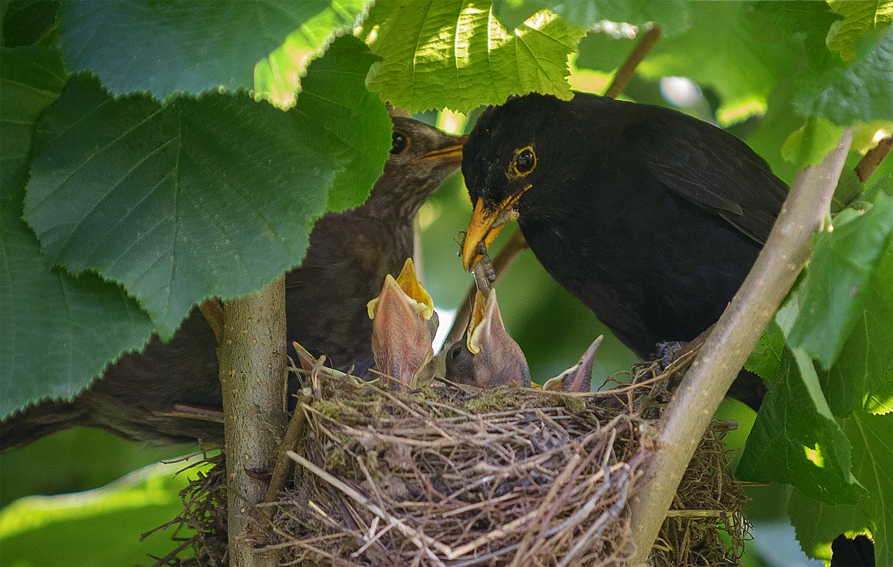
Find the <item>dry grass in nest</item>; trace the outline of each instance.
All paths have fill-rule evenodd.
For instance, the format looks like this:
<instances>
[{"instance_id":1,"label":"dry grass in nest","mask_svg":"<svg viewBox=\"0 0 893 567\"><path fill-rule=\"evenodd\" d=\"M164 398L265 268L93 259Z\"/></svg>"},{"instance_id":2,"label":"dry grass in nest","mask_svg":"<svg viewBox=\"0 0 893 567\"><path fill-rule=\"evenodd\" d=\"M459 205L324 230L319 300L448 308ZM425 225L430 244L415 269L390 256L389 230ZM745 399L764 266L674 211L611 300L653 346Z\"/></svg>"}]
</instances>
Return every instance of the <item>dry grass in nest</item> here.
<instances>
[{"instance_id":1,"label":"dry grass in nest","mask_svg":"<svg viewBox=\"0 0 893 567\"><path fill-rule=\"evenodd\" d=\"M305 420L301 442L289 455L296 465L293 479L275 502L257 507L252 515L253 539L258 549L281 549L283 565L468 566L623 565L631 535L627 502L642 481L639 471L652 446L653 421L662 406L667 375L656 376L658 366L645 364L634 369L633 383L586 396L510 388L486 391L440 383L406 394L342 378L319 366L313 373L311 402L300 403L297 410ZM730 472L721 434L729 426L720 424L706 434L686 474L651 558L655 565L736 565L745 535L741 508L744 498ZM204 555L215 547L200 539L203 549L185 565L221 565L224 558ZM206 521L217 524L226 514L218 508ZM720 527L732 534L731 548L719 536Z\"/></svg>"}]
</instances>

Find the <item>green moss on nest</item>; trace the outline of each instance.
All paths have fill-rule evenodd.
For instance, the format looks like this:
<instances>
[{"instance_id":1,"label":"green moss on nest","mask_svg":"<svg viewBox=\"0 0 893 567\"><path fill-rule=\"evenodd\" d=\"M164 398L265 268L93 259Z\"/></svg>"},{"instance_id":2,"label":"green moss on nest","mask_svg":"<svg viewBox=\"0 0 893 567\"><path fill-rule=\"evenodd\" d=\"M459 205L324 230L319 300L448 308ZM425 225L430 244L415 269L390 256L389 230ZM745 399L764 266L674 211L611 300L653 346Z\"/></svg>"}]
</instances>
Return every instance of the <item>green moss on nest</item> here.
<instances>
[{"instance_id":1,"label":"green moss on nest","mask_svg":"<svg viewBox=\"0 0 893 567\"><path fill-rule=\"evenodd\" d=\"M511 407L517 407L520 400L523 399L522 391L513 386L506 386L488 390L482 390L478 396L466 400L463 405L464 409L472 413L485 413L493 411L497 411Z\"/></svg>"}]
</instances>

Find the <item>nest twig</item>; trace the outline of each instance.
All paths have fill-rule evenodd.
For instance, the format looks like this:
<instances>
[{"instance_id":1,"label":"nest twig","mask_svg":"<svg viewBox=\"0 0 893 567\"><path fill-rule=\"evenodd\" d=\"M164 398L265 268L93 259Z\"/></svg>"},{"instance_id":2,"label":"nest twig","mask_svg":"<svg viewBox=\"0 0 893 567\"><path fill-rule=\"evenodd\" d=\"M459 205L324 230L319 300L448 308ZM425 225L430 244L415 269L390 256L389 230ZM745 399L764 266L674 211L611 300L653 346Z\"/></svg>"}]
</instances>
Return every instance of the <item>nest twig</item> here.
<instances>
[{"instance_id":1,"label":"nest twig","mask_svg":"<svg viewBox=\"0 0 893 567\"><path fill-rule=\"evenodd\" d=\"M486 391L445 383L426 386L415 392L397 392L314 368L313 399L297 404L304 420L302 442L288 455L296 465L293 479L274 502L255 508L253 538L258 550L281 549L283 565L389 566L440 566L615 565L624 563L631 539L627 503L641 483L640 466L652 450L652 424L668 395L665 386L672 372L662 372L656 363L634 367L632 383L584 396L511 388ZM680 488L676 509L669 515L652 557L655 565L728 565L737 561L746 527L740 510L744 496L731 476L720 434L713 430L707 434ZM216 565L200 552L187 564ZM720 528L734 535L731 549L719 536Z\"/></svg>"}]
</instances>

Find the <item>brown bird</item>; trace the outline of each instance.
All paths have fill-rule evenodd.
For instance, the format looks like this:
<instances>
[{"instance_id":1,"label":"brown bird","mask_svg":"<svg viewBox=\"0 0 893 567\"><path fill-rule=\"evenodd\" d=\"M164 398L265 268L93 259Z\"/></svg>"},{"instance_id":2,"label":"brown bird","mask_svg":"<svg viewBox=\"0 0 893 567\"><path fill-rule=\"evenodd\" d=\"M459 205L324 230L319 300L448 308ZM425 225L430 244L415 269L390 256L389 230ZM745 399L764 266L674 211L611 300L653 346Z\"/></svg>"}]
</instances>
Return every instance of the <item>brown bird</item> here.
<instances>
[{"instance_id":1,"label":"brown bird","mask_svg":"<svg viewBox=\"0 0 893 567\"><path fill-rule=\"evenodd\" d=\"M406 118L394 117L391 155L364 205L339 213L329 213L318 219L310 236L310 245L301 266L286 274L286 308L288 345L296 340L316 356L324 354L339 367L364 376L374 363L371 346L372 324L367 315L367 302L376 296L386 275L399 273L405 259L413 254L413 219L419 208L459 166L464 138L447 135L426 124ZM106 369L103 377L70 401L43 401L11 416L0 424L0 452L24 446L45 435L75 426L94 426L129 440L168 443L194 443L198 438L210 445L223 444L223 425L216 421L222 406L214 332L196 307L167 344L153 337L141 353L127 353Z\"/></svg>"},{"instance_id":2,"label":"brown bird","mask_svg":"<svg viewBox=\"0 0 893 567\"><path fill-rule=\"evenodd\" d=\"M603 339L603 335L600 335L590 346L581 358L575 365L543 384L543 389L546 390L581 393L591 391L592 371L596 352Z\"/></svg>"},{"instance_id":3,"label":"brown bird","mask_svg":"<svg viewBox=\"0 0 893 567\"><path fill-rule=\"evenodd\" d=\"M434 355L432 344L438 327L438 318L433 306L433 301L417 278L412 260L407 259L399 276L395 279L388 273L381 292L377 297L368 302L368 315L373 325L371 346L377 369L387 379L395 379L398 384L413 390L420 375Z\"/></svg>"},{"instance_id":4,"label":"brown bird","mask_svg":"<svg viewBox=\"0 0 893 567\"><path fill-rule=\"evenodd\" d=\"M446 355L446 379L453 382L473 385L482 388L491 388L503 385L514 384L524 387L531 387L531 380L528 365L525 357L519 346L506 331L498 306L495 289L491 289L486 305L480 290L476 294L469 324L463 337L451 346Z\"/></svg>"}]
</instances>

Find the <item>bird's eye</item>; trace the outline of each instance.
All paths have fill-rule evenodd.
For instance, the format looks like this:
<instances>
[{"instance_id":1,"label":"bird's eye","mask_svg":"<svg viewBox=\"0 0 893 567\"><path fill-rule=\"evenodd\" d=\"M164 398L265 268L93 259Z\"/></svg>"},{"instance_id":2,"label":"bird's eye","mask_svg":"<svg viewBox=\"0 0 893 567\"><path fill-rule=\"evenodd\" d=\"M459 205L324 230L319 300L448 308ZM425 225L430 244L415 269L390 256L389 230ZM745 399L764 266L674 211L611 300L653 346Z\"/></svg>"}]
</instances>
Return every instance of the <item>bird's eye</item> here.
<instances>
[{"instance_id":1,"label":"bird's eye","mask_svg":"<svg viewBox=\"0 0 893 567\"><path fill-rule=\"evenodd\" d=\"M460 356L461 352L461 346L456 345L453 349L452 348L449 354L450 358L454 360L458 358Z\"/></svg>"},{"instance_id":2,"label":"bird's eye","mask_svg":"<svg viewBox=\"0 0 893 567\"><path fill-rule=\"evenodd\" d=\"M403 152L407 145L407 140L406 136L395 131L392 135L392 146L389 152L393 155L397 155Z\"/></svg>"},{"instance_id":3,"label":"bird's eye","mask_svg":"<svg viewBox=\"0 0 893 567\"><path fill-rule=\"evenodd\" d=\"M513 164L515 170L517 174L522 176L531 172L536 167L536 157L531 147L527 146L516 153Z\"/></svg>"}]
</instances>

